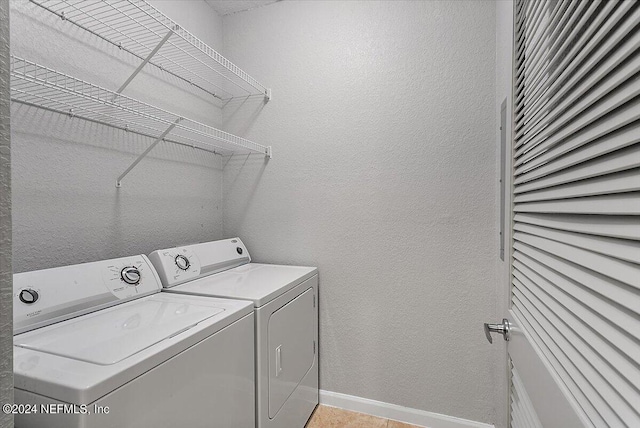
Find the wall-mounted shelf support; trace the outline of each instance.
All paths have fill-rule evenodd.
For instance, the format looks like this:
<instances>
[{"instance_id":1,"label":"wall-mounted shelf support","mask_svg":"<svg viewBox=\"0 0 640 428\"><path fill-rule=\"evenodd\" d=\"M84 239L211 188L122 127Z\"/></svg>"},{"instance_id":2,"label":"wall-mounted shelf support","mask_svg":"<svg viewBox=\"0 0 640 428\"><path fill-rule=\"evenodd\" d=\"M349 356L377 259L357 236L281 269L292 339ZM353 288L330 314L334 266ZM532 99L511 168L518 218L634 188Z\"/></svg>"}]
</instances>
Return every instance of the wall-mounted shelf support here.
<instances>
[{"instance_id":1,"label":"wall-mounted shelf support","mask_svg":"<svg viewBox=\"0 0 640 428\"><path fill-rule=\"evenodd\" d=\"M164 37L148 55L116 92L118 94L120 94L146 65L172 35L177 27L174 27L174 29L170 29ZM117 94L114 98L117 98Z\"/></svg>"},{"instance_id":2,"label":"wall-mounted shelf support","mask_svg":"<svg viewBox=\"0 0 640 428\"><path fill-rule=\"evenodd\" d=\"M159 142L164 140L168 133L172 131L173 129L183 118L180 117L163 132L143 153L119 176L116 181L116 187L119 188L121 187L121 180L151 151Z\"/></svg>"}]
</instances>

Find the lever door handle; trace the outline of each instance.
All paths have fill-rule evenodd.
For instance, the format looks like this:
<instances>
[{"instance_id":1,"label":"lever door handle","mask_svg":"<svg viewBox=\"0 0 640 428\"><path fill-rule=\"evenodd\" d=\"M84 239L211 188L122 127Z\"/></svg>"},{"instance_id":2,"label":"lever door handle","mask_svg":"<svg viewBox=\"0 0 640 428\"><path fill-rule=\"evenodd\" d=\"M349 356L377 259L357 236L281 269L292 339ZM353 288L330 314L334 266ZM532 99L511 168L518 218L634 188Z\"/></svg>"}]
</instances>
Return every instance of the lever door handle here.
<instances>
[{"instance_id":1,"label":"lever door handle","mask_svg":"<svg viewBox=\"0 0 640 428\"><path fill-rule=\"evenodd\" d=\"M278 378L282 371L282 353L281 348L282 344L276 348L276 370L275 374Z\"/></svg>"},{"instance_id":2,"label":"lever door handle","mask_svg":"<svg viewBox=\"0 0 640 428\"><path fill-rule=\"evenodd\" d=\"M510 324L508 320L504 318L501 324L494 324L484 323L484 329L485 335L489 343L493 343L491 333L494 332L502 334L505 341L509 341Z\"/></svg>"}]
</instances>

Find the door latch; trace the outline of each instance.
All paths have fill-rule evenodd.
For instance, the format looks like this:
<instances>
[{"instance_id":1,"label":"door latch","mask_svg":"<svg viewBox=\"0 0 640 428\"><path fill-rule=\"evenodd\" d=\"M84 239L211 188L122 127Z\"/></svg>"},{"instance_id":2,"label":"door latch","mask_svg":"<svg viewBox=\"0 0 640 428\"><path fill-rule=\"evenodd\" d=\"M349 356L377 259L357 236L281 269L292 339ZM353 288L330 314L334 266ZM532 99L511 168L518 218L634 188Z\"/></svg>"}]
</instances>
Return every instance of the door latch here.
<instances>
[{"instance_id":1,"label":"door latch","mask_svg":"<svg viewBox=\"0 0 640 428\"><path fill-rule=\"evenodd\" d=\"M494 324L484 323L484 329L485 335L489 343L493 343L491 333L494 332L502 334L505 341L509 341L510 325L508 319L504 318L501 324Z\"/></svg>"}]
</instances>

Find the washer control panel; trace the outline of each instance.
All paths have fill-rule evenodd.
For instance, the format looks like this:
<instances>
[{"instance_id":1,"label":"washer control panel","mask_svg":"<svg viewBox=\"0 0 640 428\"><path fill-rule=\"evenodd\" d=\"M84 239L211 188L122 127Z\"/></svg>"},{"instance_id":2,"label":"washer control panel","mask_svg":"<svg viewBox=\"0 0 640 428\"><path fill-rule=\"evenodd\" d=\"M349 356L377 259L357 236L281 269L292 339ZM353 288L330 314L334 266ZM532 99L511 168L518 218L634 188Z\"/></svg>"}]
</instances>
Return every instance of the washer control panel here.
<instances>
[{"instance_id":1,"label":"washer control panel","mask_svg":"<svg viewBox=\"0 0 640 428\"><path fill-rule=\"evenodd\" d=\"M155 270L145 255L136 256L35 271L16 274L13 276L14 292L14 334L37 328L142 296L155 293L161 290L161 284Z\"/></svg>"},{"instance_id":2,"label":"washer control panel","mask_svg":"<svg viewBox=\"0 0 640 428\"><path fill-rule=\"evenodd\" d=\"M154 251L148 256L156 269L164 287L168 288L192 280L236 267L250 262L251 258L245 246L239 238L229 239Z\"/></svg>"}]
</instances>

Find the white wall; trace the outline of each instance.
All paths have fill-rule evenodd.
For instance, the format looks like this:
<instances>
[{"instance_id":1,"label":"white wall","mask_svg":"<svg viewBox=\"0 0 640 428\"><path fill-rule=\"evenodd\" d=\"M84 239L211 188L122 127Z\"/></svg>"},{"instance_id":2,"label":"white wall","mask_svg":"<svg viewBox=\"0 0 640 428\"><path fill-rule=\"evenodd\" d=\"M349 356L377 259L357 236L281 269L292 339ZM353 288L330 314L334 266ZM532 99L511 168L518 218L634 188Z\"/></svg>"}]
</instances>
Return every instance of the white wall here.
<instances>
[{"instance_id":1,"label":"white wall","mask_svg":"<svg viewBox=\"0 0 640 428\"><path fill-rule=\"evenodd\" d=\"M158 248L222 238L222 181L221 158L210 153L165 143L159 144L123 181L123 188L116 189L115 180L153 140L65 116L14 103L12 107L13 141L13 259L15 272L148 252ZM14 0L11 4L11 46L13 54L114 90L122 84L139 63L137 59L26 1ZM218 127L222 117L220 108L210 105L211 97L192 91L182 83L162 76L160 71L148 66L123 93ZM221 49L222 26L220 17L203 1L153 1L155 6L216 49Z\"/></svg>"},{"instance_id":2,"label":"white wall","mask_svg":"<svg viewBox=\"0 0 640 428\"><path fill-rule=\"evenodd\" d=\"M435 1L308 2L287 1L224 17L224 45L227 56L273 88L273 100L264 107L259 99L231 105L225 110L228 129L274 147L274 158L266 164L260 157L233 157L224 172L224 235L242 237L257 261L317 265L320 270L320 350L321 388L328 390L484 422L495 421L495 359L498 351L485 340L481 323L497 319L496 292L498 245L495 86L495 2Z\"/></svg>"},{"instance_id":3,"label":"white wall","mask_svg":"<svg viewBox=\"0 0 640 428\"><path fill-rule=\"evenodd\" d=\"M11 145L10 132L9 67L9 6L7 2L0 2L0 57L0 404L13 403L13 395L12 308L12 282L11 249L11 177L10 153ZM0 427L4 428L13 427L13 416L0 412Z\"/></svg>"}]
</instances>

